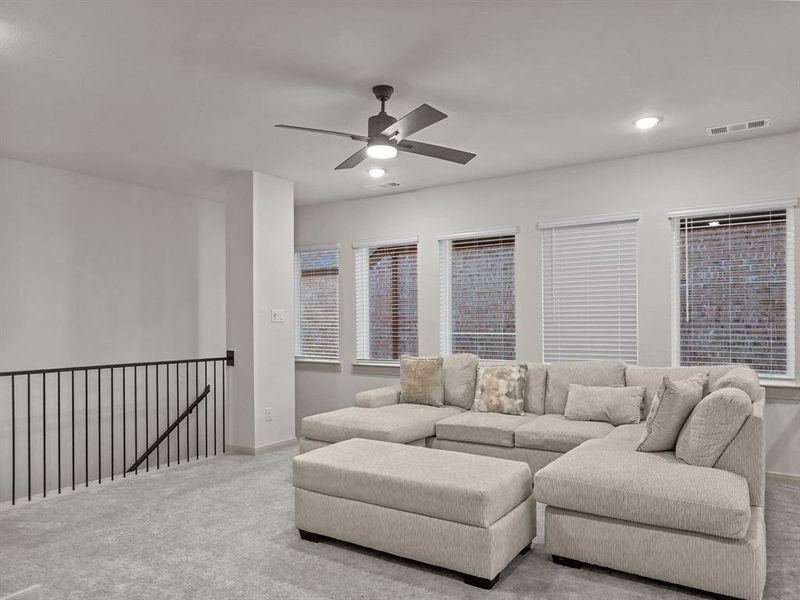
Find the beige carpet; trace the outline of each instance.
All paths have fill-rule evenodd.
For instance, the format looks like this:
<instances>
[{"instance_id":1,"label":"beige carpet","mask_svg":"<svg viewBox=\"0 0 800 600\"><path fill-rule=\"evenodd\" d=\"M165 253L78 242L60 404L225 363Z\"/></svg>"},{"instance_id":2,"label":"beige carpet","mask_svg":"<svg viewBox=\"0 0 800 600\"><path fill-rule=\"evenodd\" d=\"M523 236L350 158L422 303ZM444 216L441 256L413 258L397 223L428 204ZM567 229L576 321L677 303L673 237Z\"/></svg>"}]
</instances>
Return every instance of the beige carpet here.
<instances>
[{"instance_id":1,"label":"beige carpet","mask_svg":"<svg viewBox=\"0 0 800 600\"><path fill-rule=\"evenodd\" d=\"M543 523L532 552L513 561L491 593L465 585L456 574L337 542L316 544L300 541L293 526L290 460L297 450L287 449L257 457L229 455L156 472L0 512L0 597L38 583L42 585L42 599L281 599L474 599L631 600L709 598L706 594L599 568L570 569L553 564L543 550ZM765 599L794 599L800 586L800 487L771 481L767 488L768 575Z\"/></svg>"}]
</instances>

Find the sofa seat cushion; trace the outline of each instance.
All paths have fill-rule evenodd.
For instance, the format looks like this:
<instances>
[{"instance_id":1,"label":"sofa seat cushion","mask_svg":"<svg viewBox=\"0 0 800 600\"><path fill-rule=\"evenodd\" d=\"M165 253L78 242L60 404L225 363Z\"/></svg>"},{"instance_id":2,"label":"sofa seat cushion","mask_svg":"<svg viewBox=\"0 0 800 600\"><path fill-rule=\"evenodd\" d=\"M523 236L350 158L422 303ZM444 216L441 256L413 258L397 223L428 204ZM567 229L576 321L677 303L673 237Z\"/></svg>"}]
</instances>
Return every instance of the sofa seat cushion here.
<instances>
[{"instance_id":1,"label":"sofa seat cushion","mask_svg":"<svg viewBox=\"0 0 800 600\"><path fill-rule=\"evenodd\" d=\"M583 421L575 421L567 419L562 415L548 414L536 418L522 425L514 431L515 439L515 445L519 447L560 452L568 452L585 441L597 438L602 438L614 430L614 426L606 422Z\"/></svg>"},{"instance_id":2,"label":"sofa seat cushion","mask_svg":"<svg viewBox=\"0 0 800 600\"><path fill-rule=\"evenodd\" d=\"M420 447L386 443L372 440L353 439L294 457L294 486L305 490L479 527L489 527L531 496L531 474L528 465L521 462Z\"/></svg>"},{"instance_id":3,"label":"sofa seat cushion","mask_svg":"<svg viewBox=\"0 0 800 600\"><path fill-rule=\"evenodd\" d=\"M514 433L516 429L537 417L533 415L511 415L499 413L489 413L471 411L446 418L436 423L436 435L437 439L485 444L499 446L514 447Z\"/></svg>"},{"instance_id":4,"label":"sofa seat cushion","mask_svg":"<svg viewBox=\"0 0 800 600\"><path fill-rule=\"evenodd\" d=\"M454 407L438 407L416 404L401 403L377 408L350 407L306 417L302 421L302 435L309 439L334 443L353 438L364 438L404 444L434 435L436 421L461 413L462 409Z\"/></svg>"},{"instance_id":5,"label":"sofa seat cushion","mask_svg":"<svg viewBox=\"0 0 800 600\"><path fill-rule=\"evenodd\" d=\"M687 465L678 460L672 452L652 453L636 452L615 440L593 440L564 455L537 472L534 479L534 495L537 501L563 509L639 523L735 539L743 538L747 532L751 515L748 485L743 477L723 470Z\"/></svg>"}]
</instances>

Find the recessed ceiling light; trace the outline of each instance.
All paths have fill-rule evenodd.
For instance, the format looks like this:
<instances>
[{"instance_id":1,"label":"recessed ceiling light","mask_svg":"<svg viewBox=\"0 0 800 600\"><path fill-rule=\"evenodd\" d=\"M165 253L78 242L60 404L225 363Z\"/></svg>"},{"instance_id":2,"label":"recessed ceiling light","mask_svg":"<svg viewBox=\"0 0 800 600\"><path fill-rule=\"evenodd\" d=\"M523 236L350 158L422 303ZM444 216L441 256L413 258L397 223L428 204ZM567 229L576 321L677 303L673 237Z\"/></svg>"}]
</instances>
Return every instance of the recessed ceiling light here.
<instances>
[{"instance_id":1,"label":"recessed ceiling light","mask_svg":"<svg viewBox=\"0 0 800 600\"><path fill-rule=\"evenodd\" d=\"M387 172L387 170L381 167L373 167L368 170L369 175L374 178L379 178L384 176Z\"/></svg>"},{"instance_id":2,"label":"recessed ceiling light","mask_svg":"<svg viewBox=\"0 0 800 600\"><path fill-rule=\"evenodd\" d=\"M718 221L711 221L707 224L711 227L716 227L720 225L720 222Z\"/></svg>"},{"instance_id":3,"label":"recessed ceiling light","mask_svg":"<svg viewBox=\"0 0 800 600\"><path fill-rule=\"evenodd\" d=\"M650 116L637 119L634 124L638 128L643 130L647 130L653 128L663 120L659 117L651 116Z\"/></svg>"}]
</instances>

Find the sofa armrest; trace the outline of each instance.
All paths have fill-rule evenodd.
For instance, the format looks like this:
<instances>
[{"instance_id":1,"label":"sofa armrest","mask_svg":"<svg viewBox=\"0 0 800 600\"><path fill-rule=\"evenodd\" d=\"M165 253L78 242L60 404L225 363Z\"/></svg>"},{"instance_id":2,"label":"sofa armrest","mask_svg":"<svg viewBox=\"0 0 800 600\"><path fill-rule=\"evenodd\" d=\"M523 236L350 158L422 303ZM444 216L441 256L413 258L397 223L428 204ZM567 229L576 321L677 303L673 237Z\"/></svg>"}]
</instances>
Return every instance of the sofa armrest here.
<instances>
[{"instance_id":1,"label":"sofa armrest","mask_svg":"<svg viewBox=\"0 0 800 600\"><path fill-rule=\"evenodd\" d=\"M401 390L400 384L360 392L355 395L355 406L366 408L375 408L399 403Z\"/></svg>"}]
</instances>

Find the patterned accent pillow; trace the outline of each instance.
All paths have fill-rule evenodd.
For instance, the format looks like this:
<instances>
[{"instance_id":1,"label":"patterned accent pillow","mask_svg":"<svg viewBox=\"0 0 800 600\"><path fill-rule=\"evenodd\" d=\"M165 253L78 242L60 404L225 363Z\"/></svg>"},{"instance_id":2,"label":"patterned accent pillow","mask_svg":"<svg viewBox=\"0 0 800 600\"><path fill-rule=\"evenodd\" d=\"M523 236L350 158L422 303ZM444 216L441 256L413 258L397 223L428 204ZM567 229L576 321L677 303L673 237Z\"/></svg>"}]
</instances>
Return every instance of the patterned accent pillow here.
<instances>
[{"instance_id":1,"label":"patterned accent pillow","mask_svg":"<svg viewBox=\"0 0 800 600\"><path fill-rule=\"evenodd\" d=\"M496 365L478 366L476 394L472 410L479 412L490 412L517 415L522 415L527 384L527 364Z\"/></svg>"},{"instance_id":2,"label":"patterned accent pillow","mask_svg":"<svg viewBox=\"0 0 800 600\"><path fill-rule=\"evenodd\" d=\"M403 356L400 360L401 390L400 403L407 403L424 404L439 407L443 406L444 395L443 374L443 357L417 357Z\"/></svg>"},{"instance_id":3,"label":"patterned accent pillow","mask_svg":"<svg viewBox=\"0 0 800 600\"><path fill-rule=\"evenodd\" d=\"M681 429L692 411L703 398L704 389L709 377L709 373L702 373L691 377L685 380L673 381L669 376L664 376L660 387L654 398L645 426L645 431L636 450L647 452L669 451L674 449Z\"/></svg>"}]
</instances>

